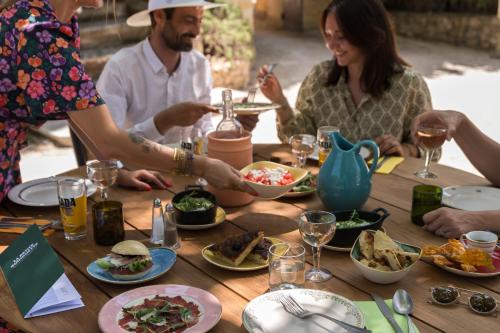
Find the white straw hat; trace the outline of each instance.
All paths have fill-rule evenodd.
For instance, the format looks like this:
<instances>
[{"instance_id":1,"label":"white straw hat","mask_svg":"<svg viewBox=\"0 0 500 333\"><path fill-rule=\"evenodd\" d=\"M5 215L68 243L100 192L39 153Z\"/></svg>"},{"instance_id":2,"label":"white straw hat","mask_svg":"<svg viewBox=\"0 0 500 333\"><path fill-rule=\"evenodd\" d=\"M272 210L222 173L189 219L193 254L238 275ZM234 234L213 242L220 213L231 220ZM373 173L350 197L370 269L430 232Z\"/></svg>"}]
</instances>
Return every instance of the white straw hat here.
<instances>
[{"instance_id":1,"label":"white straw hat","mask_svg":"<svg viewBox=\"0 0 500 333\"><path fill-rule=\"evenodd\" d=\"M130 16L127 20L127 25L135 27L150 26L151 24L149 13L153 11L158 10L169 8L186 7L195 7L199 6L203 7L207 9L224 6L223 4L214 4L216 3L200 0L148 0L148 9L139 12Z\"/></svg>"}]
</instances>

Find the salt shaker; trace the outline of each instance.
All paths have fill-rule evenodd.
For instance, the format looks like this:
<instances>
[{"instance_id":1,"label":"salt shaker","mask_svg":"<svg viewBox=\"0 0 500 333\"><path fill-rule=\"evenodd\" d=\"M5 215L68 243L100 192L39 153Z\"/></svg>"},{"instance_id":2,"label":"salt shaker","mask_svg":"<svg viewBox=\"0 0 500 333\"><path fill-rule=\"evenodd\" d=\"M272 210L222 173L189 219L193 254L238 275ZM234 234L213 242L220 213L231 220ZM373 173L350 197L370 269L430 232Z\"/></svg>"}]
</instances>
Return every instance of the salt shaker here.
<instances>
[{"instance_id":1,"label":"salt shaker","mask_svg":"<svg viewBox=\"0 0 500 333\"><path fill-rule=\"evenodd\" d=\"M152 216L152 230L150 239L150 243L157 245L159 245L163 243L164 232L164 228L163 213L161 199L157 198L153 201Z\"/></svg>"},{"instance_id":2,"label":"salt shaker","mask_svg":"<svg viewBox=\"0 0 500 333\"><path fill-rule=\"evenodd\" d=\"M174 250L180 248L181 244L180 245L180 240L178 237L177 226L175 220L175 211L173 205L170 203L165 206L164 227L164 235L163 240L164 238L163 246Z\"/></svg>"}]
</instances>

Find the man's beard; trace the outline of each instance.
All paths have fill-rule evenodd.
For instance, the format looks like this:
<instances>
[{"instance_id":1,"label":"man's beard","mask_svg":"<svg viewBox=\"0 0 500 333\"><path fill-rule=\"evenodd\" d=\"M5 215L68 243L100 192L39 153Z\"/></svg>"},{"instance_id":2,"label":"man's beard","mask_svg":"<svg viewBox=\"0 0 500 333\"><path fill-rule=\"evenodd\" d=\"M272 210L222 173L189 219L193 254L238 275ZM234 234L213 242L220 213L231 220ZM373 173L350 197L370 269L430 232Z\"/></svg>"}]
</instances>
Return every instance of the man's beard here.
<instances>
[{"instance_id":1,"label":"man's beard","mask_svg":"<svg viewBox=\"0 0 500 333\"><path fill-rule=\"evenodd\" d=\"M181 35L176 34L174 37L169 37L167 32L165 30L162 34L163 39L166 46L171 49L175 51L182 52L188 52L192 50L193 46L192 39L190 38L195 38L196 36L190 33L186 33Z\"/></svg>"}]
</instances>

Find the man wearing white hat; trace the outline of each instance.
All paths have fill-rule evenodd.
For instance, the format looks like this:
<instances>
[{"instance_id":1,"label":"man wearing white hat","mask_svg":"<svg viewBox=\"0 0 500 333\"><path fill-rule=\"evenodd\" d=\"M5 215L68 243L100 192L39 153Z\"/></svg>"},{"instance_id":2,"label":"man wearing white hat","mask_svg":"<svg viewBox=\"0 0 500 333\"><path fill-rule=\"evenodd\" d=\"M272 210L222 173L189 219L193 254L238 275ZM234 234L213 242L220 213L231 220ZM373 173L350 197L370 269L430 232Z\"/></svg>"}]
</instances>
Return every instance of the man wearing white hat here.
<instances>
[{"instance_id":1,"label":"man wearing white hat","mask_svg":"<svg viewBox=\"0 0 500 333\"><path fill-rule=\"evenodd\" d=\"M131 26L152 26L150 36L138 44L121 50L108 61L100 77L97 87L101 95L106 102L117 125L134 133L163 144L176 144L200 130L203 135L213 129L210 112L216 111L209 106L212 83L209 61L199 52L193 49L193 41L200 33L204 9L218 7L222 5L200 0L149 0L147 9L130 16L126 23ZM255 125L256 118L254 124L246 127L251 130Z\"/></svg>"}]
</instances>

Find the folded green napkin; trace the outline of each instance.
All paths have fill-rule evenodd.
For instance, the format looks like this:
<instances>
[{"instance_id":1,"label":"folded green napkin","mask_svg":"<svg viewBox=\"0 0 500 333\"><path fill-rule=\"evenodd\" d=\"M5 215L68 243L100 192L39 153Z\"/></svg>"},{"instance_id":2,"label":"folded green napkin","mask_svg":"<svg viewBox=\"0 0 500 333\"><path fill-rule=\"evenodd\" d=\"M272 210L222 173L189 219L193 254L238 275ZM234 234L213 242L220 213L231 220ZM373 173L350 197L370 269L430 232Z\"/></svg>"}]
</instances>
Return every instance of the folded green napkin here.
<instances>
[{"instance_id":1,"label":"folded green napkin","mask_svg":"<svg viewBox=\"0 0 500 333\"><path fill-rule=\"evenodd\" d=\"M362 312L364 316L366 328L370 330L374 333L385 333L394 332L393 328L387 320L383 315L374 301L358 301L354 302L359 308ZM408 331L408 324L405 316L400 315L395 313L392 307L392 300L384 300L393 314L397 322L404 332L407 333ZM416 332L419 332L417 327L414 325Z\"/></svg>"}]
</instances>

